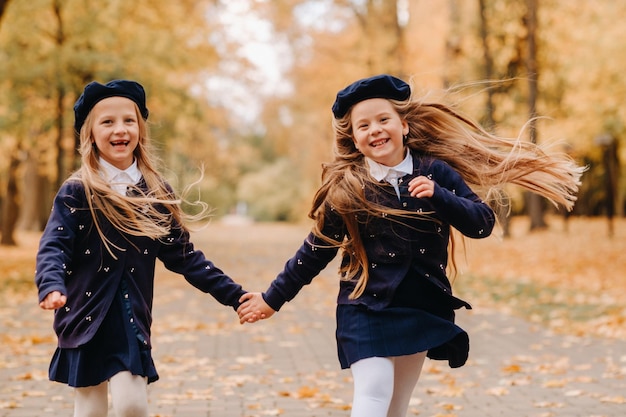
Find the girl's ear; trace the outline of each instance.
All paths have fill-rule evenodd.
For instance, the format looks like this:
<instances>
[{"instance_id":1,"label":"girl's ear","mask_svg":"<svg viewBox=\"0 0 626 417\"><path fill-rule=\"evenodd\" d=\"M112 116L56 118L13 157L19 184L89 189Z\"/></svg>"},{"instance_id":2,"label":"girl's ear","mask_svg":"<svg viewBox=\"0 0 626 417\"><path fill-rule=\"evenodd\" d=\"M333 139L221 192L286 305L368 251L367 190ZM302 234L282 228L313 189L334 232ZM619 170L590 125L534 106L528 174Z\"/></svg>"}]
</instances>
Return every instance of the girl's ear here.
<instances>
[{"instance_id":1,"label":"girl's ear","mask_svg":"<svg viewBox=\"0 0 626 417\"><path fill-rule=\"evenodd\" d=\"M404 136L408 135L409 131L409 127L408 123L405 118L402 122L402 132Z\"/></svg>"}]
</instances>

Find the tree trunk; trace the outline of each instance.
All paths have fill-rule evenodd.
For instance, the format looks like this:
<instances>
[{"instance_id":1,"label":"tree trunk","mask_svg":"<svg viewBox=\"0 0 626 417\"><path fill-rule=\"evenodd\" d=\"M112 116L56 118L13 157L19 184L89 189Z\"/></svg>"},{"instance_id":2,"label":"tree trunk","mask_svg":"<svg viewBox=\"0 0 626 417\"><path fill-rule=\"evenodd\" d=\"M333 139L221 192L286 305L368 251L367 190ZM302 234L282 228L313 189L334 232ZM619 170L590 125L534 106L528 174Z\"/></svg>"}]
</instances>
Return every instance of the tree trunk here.
<instances>
[{"instance_id":1,"label":"tree trunk","mask_svg":"<svg viewBox=\"0 0 626 417\"><path fill-rule=\"evenodd\" d=\"M64 111L65 89L63 82L63 78L61 75L62 65L57 61L57 70L59 74L57 78L57 84L56 88L57 92L56 115L56 131L57 135L56 142L56 149L57 153L56 162L56 180L55 185L58 190L65 178L68 171L65 162L65 154L63 145L64 129ZM54 14L56 18L57 28L55 40L58 50L62 49L65 40L64 27L61 11L61 0L55 0L53 6ZM57 54L57 60L60 60L60 54Z\"/></svg>"},{"instance_id":2,"label":"tree trunk","mask_svg":"<svg viewBox=\"0 0 626 417\"><path fill-rule=\"evenodd\" d=\"M46 175L40 172L39 161L37 157L31 154L24 164L24 179L21 185L23 190L28 190L28 192L22 193L22 208L17 226L19 230L41 231L46 222L50 212L50 203L48 200L50 186L45 184L50 182Z\"/></svg>"},{"instance_id":3,"label":"tree trunk","mask_svg":"<svg viewBox=\"0 0 626 417\"><path fill-rule=\"evenodd\" d=\"M488 88L486 90L487 95L482 123L488 130L493 132L495 129L495 120L494 116L495 110L494 98L495 90L492 88L491 81L494 77L494 65L492 53L489 43L488 37L489 33L489 24L487 16L487 6L485 0L479 0L480 32L481 43L483 52L483 57L484 73ZM500 204L495 211L503 233L503 237L510 237L510 216L509 218L510 208L509 199L502 195Z\"/></svg>"},{"instance_id":4,"label":"tree trunk","mask_svg":"<svg viewBox=\"0 0 626 417\"><path fill-rule=\"evenodd\" d=\"M536 106L538 90L537 41L536 43L537 27L537 0L527 0L527 13L526 17L527 37L527 51L526 64L528 76L528 106L530 119L529 129L530 141L537 144L537 130L536 119L537 115ZM544 216L544 205L542 199L539 195L532 193L528 193L527 198L527 208L530 219L530 230L542 229L547 227Z\"/></svg>"},{"instance_id":5,"label":"tree trunk","mask_svg":"<svg viewBox=\"0 0 626 417\"><path fill-rule=\"evenodd\" d=\"M462 55L462 50L461 41L462 37L461 18L461 13L459 0L449 0L448 5L450 24L450 29L448 32L445 47L445 59L446 69L444 72L442 81L444 88L448 88L459 81L459 76L457 68L459 67L458 60Z\"/></svg>"},{"instance_id":6,"label":"tree trunk","mask_svg":"<svg viewBox=\"0 0 626 417\"><path fill-rule=\"evenodd\" d=\"M0 0L0 28L1 26L1 22L9 2L9 0Z\"/></svg>"},{"instance_id":7,"label":"tree trunk","mask_svg":"<svg viewBox=\"0 0 626 417\"><path fill-rule=\"evenodd\" d=\"M17 173L20 164L19 153L22 151L18 148L11 154L9 164L7 186L5 196L3 200L2 219L2 233L0 241L0 245L16 246L16 241L14 235L17 220L19 212L19 193Z\"/></svg>"},{"instance_id":8,"label":"tree trunk","mask_svg":"<svg viewBox=\"0 0 626 417\"><path fill-rule=\"evenodd\" d=\"M404 28L398 19L398 13L397 0L385 0L381 1L367 0L365 6L364 13L355 9L355 15L360 24L364 34L363 41L364 49L368 51L366 65L369 73L387 73L404 76Z\"/></svg>"}]
</instances>

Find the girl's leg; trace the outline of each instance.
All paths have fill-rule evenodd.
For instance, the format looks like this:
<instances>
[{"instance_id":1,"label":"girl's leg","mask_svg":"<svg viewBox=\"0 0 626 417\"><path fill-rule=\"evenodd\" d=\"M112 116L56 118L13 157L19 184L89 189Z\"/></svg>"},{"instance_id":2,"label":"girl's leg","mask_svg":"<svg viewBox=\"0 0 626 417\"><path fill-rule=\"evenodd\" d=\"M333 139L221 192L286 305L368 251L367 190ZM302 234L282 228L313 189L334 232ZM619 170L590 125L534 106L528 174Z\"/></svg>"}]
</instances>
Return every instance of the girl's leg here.
<instances>
[{"instance_id":1,"label":"girl's leg","mask_svg":"<svg viewBox=\"0 0 626 417\"><path fill-rule=\"evenodd\" d=\"M354 390L351 417L386 417L393 393L394 389L394 367L391 358L373 357L354 362L351 367L354 383Z\"/></svg>"},{"instance_id":2,"label":"girl's leg","mask_svg":"<svg viewBox=\"0 0 626 417\"><path fill-rule=\"evenodd\" d=\"M413 390L419 378L426 356L426 352L421 352L416 354L396 357L392 358L394 365L394 390L387 417L405 417Z\"/></svg>"},{"instance_id":3,"label":"girl's leg","mask_svg":"<svg viewBox=\"0 0 626 417\"><path fill-rule=\"evenodd\" d=\"M148 417L147 378L141 376L133 375L128 371L122 371L115 375L110 380L110 385L113 409L114 409L117 417Z\"/></svg>"},{"instance_id":4,"label":"girl's leg","mask_svg":"<svg viewBox=\"0 0 626 417\"><path fill-rule=\"evenodd\" d=\"M108 382L104 382L96 386L75 388L75 394L74 417L106 417L108 412Z\"/></svg>"}]
</instances>

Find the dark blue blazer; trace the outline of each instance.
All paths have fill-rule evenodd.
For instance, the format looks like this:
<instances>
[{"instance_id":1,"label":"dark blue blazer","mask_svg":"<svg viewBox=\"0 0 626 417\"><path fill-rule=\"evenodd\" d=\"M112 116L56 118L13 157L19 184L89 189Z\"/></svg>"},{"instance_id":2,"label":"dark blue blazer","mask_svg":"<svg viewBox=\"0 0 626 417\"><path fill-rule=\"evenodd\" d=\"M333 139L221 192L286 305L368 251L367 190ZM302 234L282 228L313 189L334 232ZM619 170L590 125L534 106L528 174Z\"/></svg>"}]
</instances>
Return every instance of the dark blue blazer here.
<instances>
[{"instance_id":1,"label":"dark blue blazer","mask_svg":"<svg viewBox=\"0 0 626 417\"><path fill-rule=\"evenodd\" d=\"M118 292L122 276L126 278L134 323L149 347L156 258L160 259L167 269L182 274L189 283L204 292L209 293L221 303L237 309L243 289L205 257L201 251L195 250L188 233L177 224L173 226L169 235L159 240L122 234L101 216L100 223L104 233L119 249L111 247L114 257L106 250L97 231L87 204L83 184L77 180L68 180L62 185L55 198L51 214L42 235L38 252L35 281L38 287L40 302L50 293L56 290L67 296L67 304L54 312L54 327L61 348L75 348L88 342L95 334Z\"/></svg>"},{"instance_id":2,"label":"dark blue blazer","mask_svg":"<svg viewBox=\"0 0 626 417\"><path fill-rule=\"evenodd\" d=\"M471 238L483 238L489 236L496 222L493 210L472 191L457 172L444 162L431 158L413 156L414 172L400 179L401 198L398 198L393 187L385 182L372 184L365 188L366 198L383 205L413 213L419 212L428 216L428 219L386 216L378 218L360 219L360 234L367 252L369 279L364 294L357 299L351 300L349 296L355 288L358 276L351 280L341 280L338 298L338 304L362 304L373 310L380 310L390 305L401 281L408 275L426 278L452 309L463 307L472 308L469 304L452 296L451 286L446 274L450 226ZM336 255L338 249L329 245L311 233L263 295L266 302L275 310L279 310L284 303L293 299L303 286L308 284ZM408 182L416 176L425 176L436 182L432 198L414 198L408 194ZM324 235L340 240L346 235L346 229L339 215L331 209L325 212ZM342 266L348 262L349 254L343 253Z\"/></svg>"}]
</instances>

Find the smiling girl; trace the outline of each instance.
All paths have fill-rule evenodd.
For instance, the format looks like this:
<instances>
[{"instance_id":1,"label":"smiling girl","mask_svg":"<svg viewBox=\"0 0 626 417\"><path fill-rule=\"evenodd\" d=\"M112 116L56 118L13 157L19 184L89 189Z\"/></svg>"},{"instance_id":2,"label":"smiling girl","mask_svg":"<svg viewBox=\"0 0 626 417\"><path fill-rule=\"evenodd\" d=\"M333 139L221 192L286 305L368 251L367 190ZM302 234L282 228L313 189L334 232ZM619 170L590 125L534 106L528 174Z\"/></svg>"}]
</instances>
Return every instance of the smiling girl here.
<instances>
[{"instance_id":1,"label":"smiling girl","mask_svg":"<svg viewBox=\"0 0 626 417\"><path fill-rule=\"evenodd\" d=\"M192 219L181 210L181 202L156 169L146 122L148 115L143 87L134 81L116 80L103 85L96 82L87 85L75 105L75 128L80 136L81 168L65 181L56 195L52 211L41 239L37 259L36 281L41 309L54 309L54 328L58 338L58 346L51 361L49 378L75 388L74 417L105 417L108 411L108 388L117 417L148 417L147 384L159 379L151 354L151 333L155 264L158 257L169 270L182 274L189 283L216 298L221 303L237 309L243 290L193 246L183 221Z\"/></svg>"},{"instance_id":2,"label":"smiling girl","mask_svg":"<svg viewBox=\"0 0 626 417\"><path fill-rule=\"evenodd\" d=\"M332 108L335 133L335 160L324 166L321 186L315 195L309 216L314 220L313 230L265 293L247 293L238 311L242 324L270 317L325 268L341 248L342 254L338 297L336 339L341 368L351 368L354 382L352 417L404 417L425 358L446 360L452 368L463 366L468 358L469 342L468 334L454 323L455 309L471 307L467 302L453 296L447 275L449 242L453 228L469 238L485 238L491 234L495 221L494 213L486 202L491 190L509 182L521 185L571 210L583 170L565 155L551 154L530 143L496 137L443 104L425 102L412 97L409 85L396 77L385 74L358 80L339 92ZM468 183L480 191L482 198L472 190Z\"/></svg>"}]
</instances>

